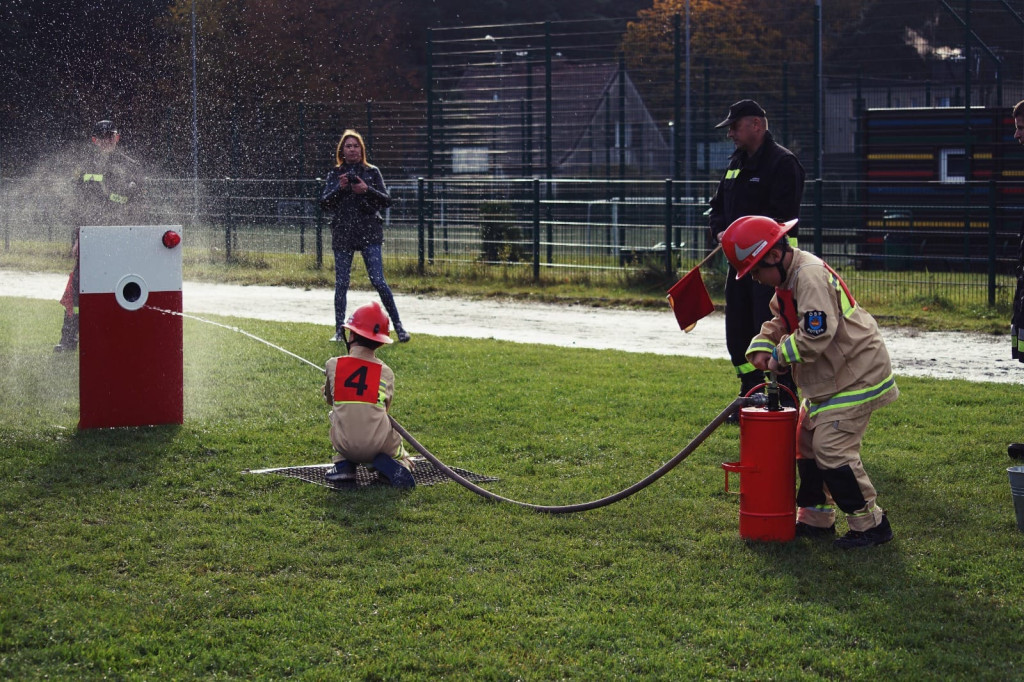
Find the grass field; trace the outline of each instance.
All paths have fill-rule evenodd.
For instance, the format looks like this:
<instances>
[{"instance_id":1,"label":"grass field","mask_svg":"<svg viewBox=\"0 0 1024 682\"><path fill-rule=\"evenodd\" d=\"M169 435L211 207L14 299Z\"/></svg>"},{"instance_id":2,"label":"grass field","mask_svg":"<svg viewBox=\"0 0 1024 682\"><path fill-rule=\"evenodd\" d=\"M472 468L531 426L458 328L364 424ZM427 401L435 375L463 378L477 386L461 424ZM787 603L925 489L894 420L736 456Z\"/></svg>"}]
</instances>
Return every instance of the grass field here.
<instances>
[{"instance_id":1,"label":"grass field","mask_svg":"<svg viewBox=\"0 0 1024 682\"><path fill-rule=\"evenodd\" d=\"M553 516L484 501L452 483L401 492L382 487L336 492L288 478L242 474L244 469L328 461L326 407L318 397L320 377L311 367L241 335L186 319L184 425L77 432L77 362L49 351L60 329L57 304L0 297L0 511L0 678L55 679L634 680L818 680L1024 679L1024 533L1017 532L1007 478L1006 442L1022 438L1021 386L900 378L901 400L875 414L865 443L864 460L893 523L896 540L878 548L844 553L804 539L783 545L746 544L738 535L738 499L724 492L721 462L738 459L738 429L725 425L670 474L626 501L579 515ZM434 453L452 465L501 478L486 486L502 495L543 505L592 500L633 484L682 449L734 396L728 362L603 351L576 350L421 336L382 351L398 378L393 414ZM335 349L317 326L215 318L252 332L319 364Z\"/></svg>"}]
</instances>

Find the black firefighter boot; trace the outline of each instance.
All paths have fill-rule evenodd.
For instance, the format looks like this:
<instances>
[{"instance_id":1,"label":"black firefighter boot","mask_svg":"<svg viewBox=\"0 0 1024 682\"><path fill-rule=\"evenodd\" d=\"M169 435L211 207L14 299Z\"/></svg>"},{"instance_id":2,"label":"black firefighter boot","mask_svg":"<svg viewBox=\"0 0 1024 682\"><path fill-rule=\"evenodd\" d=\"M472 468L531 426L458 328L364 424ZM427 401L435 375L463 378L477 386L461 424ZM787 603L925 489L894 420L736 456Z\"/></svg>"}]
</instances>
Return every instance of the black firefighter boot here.
<instances>
[{"instance_id":1,"label":"black firefighter boot","mask_svg":"<svg viewBox=\"0 0 1024 682\"><path fill-rule=\"evenodd\" d=\"M62 328L60 341L54 348L54 353L71 352L76 351L78 344L79 320L78 314L65 314Z\"/></svg>"}]
</instances>

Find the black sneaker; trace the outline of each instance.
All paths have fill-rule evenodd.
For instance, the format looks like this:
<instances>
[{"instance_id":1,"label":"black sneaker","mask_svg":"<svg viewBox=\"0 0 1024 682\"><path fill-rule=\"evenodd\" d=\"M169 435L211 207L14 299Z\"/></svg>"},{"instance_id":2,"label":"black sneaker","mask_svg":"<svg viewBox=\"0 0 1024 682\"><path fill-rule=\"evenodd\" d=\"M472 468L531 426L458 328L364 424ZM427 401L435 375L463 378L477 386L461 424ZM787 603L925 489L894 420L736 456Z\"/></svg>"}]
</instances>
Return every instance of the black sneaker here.
<instances>
[{"instance_id":1,"label":"black sneaker","mask_svg":"<svg viewBox=\"0 0 1024 682\"><path fill-rule=\"evenodd\" d=\"M1018 459L1024 459L1024 443L1012 443L1008 445L1008 454L1011 458Z\"/></svg>"},{"instance_id":2,"label":"black sneaker","mask_svg":"<svg viewBox=\"0 0 1024 682\"><path fill-rule=\"evenodd\" d=\"M875 527L865 531L860 531L850 530L842 537L837 539L833 542L833 546L840 549L850 549L868 547L879 545L888 542L893 539L893 532L885 514L883 514L883 518L880 524Z\"/></svg>"},{"instance_id":3,"label":"black sneaker","mask_svg":"<svg viewBox=\"0 0 1024 682\"><path fill-rule=\"evenodd\" d=\"M828 527L816 527L803 522L796 522L795 536L804 538L819 539L834 538L836 532L834 523Z\"/></svg>"},{"instance_id":4,"label":"black sneaker","mask_svg":"<svg viewBox=\"0 0 1024 682\"><path fill-rule=\"evenodd\" d=\"M398 340L400 343L404 343L410 341L411 337L409 333L400 325L396 325L395 329Z\"/></svg>"},{"instance_id":5,"label":"black sneaker","mask_svg":"<svg viewBox=\"0 0 1024 682\"><path fill-rule=\"evenodd\" d=\"M334 466L327 469L324 474L325 478L328 482L337 482L352 481L356 480L356 474L354 465L350 462L346 460L337 462Z\"/></svg>"},{"instance_id":6,"label":"black sneaker","mask_svg":"<svg viewBox=\"0 0 1024 682\"><path fill-rule=\"evenodd\" d=\"M412 473L396 460L385 454L379 454L373 459L373 464L377 471L385 477L391 484L394 488L414 488L416 484Z\"/></svg>"}]
</instances>

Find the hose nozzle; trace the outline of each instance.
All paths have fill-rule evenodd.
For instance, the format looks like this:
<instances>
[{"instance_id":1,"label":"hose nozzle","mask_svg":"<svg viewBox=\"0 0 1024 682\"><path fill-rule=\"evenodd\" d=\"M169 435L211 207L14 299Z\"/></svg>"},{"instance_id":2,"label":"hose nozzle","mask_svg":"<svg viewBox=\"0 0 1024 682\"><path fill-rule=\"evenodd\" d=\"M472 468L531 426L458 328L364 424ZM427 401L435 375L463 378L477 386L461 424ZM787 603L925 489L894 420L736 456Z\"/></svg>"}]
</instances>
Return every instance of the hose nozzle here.
<instances>
[{"instance_id":1,"label":"hose nozzle","mask_svg":"<svg viewBox=\"0 0 1024 682\"><path fill-rule=\"evenodd\" d=\"M767 409L770 411L779 411L782 409L780 399L780 395L779 384L777 379L777 375L773 372L766 372L767 386L766 385L767 399Z\"/></svg>"},{"instance_id":2,"label":"hose nozzle","mask_svg":"<svg viewBox=\"0 0 1024 682\"><path fill-rule=\"evenodd\" d=\"M749 407L764 407L769 404L769 397L762 392L753 394L744 398L745 403L744 406Z\"/></svg>"}]
</instances>

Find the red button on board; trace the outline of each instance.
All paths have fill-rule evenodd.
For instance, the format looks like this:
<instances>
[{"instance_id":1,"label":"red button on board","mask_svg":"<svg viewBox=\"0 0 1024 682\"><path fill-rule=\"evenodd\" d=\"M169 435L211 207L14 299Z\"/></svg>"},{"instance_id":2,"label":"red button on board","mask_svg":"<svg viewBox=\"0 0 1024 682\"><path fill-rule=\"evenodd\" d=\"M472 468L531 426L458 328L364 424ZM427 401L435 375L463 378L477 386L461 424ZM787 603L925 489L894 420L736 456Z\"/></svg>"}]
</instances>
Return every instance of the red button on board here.
<instances>
[{"instance_id":1,"label":"red button on board","mask_svg":"<svg viewBox=\"0 0 1024 682\"><path fill-rule=\"evenodd\" d=\"M181 242L181 238L179 234L172 230L168 230L163 234L162 241L165 247L169 248L174 248Z\"/></svg>"}]
</instances>

